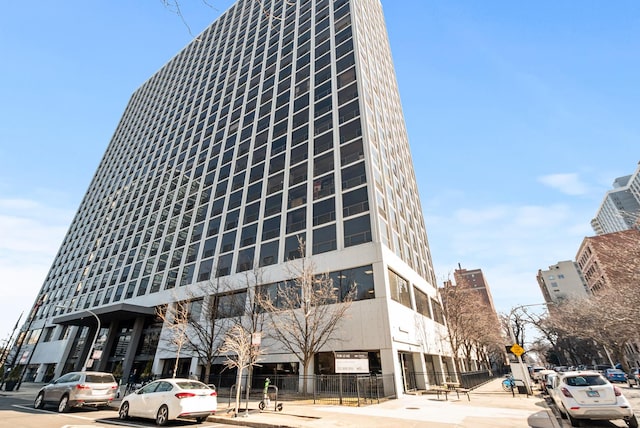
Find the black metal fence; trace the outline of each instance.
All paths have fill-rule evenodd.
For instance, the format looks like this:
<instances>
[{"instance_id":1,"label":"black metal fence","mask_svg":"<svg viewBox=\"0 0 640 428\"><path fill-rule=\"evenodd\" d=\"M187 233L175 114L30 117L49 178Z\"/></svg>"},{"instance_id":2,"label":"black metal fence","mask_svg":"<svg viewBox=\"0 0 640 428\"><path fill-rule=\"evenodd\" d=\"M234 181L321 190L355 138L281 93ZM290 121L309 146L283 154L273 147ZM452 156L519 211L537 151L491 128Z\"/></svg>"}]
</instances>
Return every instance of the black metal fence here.
<instances>
[{"instance_id":1,"label":"black metal fence","mask_svg":"<svg viewBox=\"0 0 640 428\"><path fill-rule=\"evenodd\" d=\"M316 404L328 404L357 406L378 403L383 400L397 397L394 375L365 375L338 374L334 375L318 375L304 376L292 375L254 376L251 381L251 387L249 394L251 399L261 399L266 379L268 377L270 386L277 386L278 400L309 400ZM237 390L235 383L237 379L231 376L214 375L210 377L210 382L216 385L219 391L219 396L229 395L230 400ZM242 398L246 396L247 377L243 375L242 384Z\"/></svg>"},{"instance_id":2,"label":"black metal fence","mask_svg":"<svg viewBox=\"0 0 640 428\"><path fill-rule=\"evenodd\" d=\"M495 378L498 375L487 370L480 371L466 372L457 374L446 372L431 372L427 373L419 372L409 372L404 380L405 384L405 388L409 391L419 389L419 385L451 386L454 385L461 388L470 389L483 384Z\"/></svg>"},{"instance_id":3,"label":"black metal fence","mask_svg":"<svg viewBox=\"0 0 640 428\"><path fill-rule=\"evenodd\" d=\"M468 389L471 389L480 385L484 384L489 381L497 377L497 374L489 371L479 371L460 373L459 375L461 387Z\"/></svg>"}]
</instances>

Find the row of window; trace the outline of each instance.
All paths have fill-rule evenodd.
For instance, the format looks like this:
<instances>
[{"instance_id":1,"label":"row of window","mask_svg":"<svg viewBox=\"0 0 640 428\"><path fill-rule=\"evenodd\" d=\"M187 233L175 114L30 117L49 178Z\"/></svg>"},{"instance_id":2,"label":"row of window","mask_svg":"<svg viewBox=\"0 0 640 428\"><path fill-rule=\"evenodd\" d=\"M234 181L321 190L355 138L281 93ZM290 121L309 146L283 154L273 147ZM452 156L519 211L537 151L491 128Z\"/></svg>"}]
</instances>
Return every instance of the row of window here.
<instances>
[{"instance_id":1,"label":"row of window","mask_svg":"<svg viewBox=\"0 0 640 428\"><path fill-rule=\"evenodd\" d=\"M323 45L318 47L318 49L322 49L326 50L330 47L328 43L324 43ZM171 146L167 144L164 145L165 148L163 153L168 156L168 148ZM171 156L175 156L177 154L177 150L178 146L176 146L172 152L170 154ZM346 45L344 46L345 50L344 53L346 53L350 48L351 50L353 45ZM201 121L199 125L198 126L202 128L204 128L204 119L201 115ZM347 15L343 12L349 9L345 7L344 7L340 17L346 16ZM119 238L122 238L124 230L124 228L120 230L119 234ZM219 92L217 93L221 94L223 86L219 86ZM176 131L176 122L171 130ZM132 228L130 226L129 230L128 235L130 235L132 231ZM193 120L190 124L191 126L191 124L195 125L195 120ZM195 156L196 151L192 149L191 154L192 152ZM321 54L322 52L317 50L316 54ZM352 81L355 76L353 76L353 72L351 72L352 79ZM233 152L228 150L224 153L231 153ZM171 199L167 198L167 202L171 202ZM117 250L117 248L113 246L113 251ZM228 139L227 141L227 145L231 144L230 143ZM322 189L318 194L318 195L322 194ZM127 261L130 261L131 257L128 257ZM346 98L341 96L340 96L339 99ZM340 52L339 55L343 55L343 52ZM185 131L185 132L189 132L190 128ZM113 240L113 236L110 240L111 243ZM209 121L210 122L211 121L211 117L210 116ZM199 129L195 127L196 131ZM160 231L160 229L158 229L158 234ZM351 113L352 117L354 113ZM172 262L172 265L176 263ZM352 46L349 48L347 46ZM350 114L345 114L348 116ZM208 162L211 164L211 161ZM298 86L299 90L300 86ZM272 147L276 147L275 145ZM276 150L274 149L272 148L272 150ZM129 205L130 207L133 205ZM67 264L67 268L68 270L68 266ZM282 111L282 108L281 110L278 111ZM123 198L119 199L122 200ZM221 120L220 123L222 123ZM161 266L160 263L159 266ZM282 77L282 72L281 75ZM127 127L122 127L125 128ZM184 149L183 152L184 154ZM129 201L124 201L127 202ZM118 216L113 216L116 217Z\"/></svg>"},{"instance_id":2,"label":"row of window","mask_svg":"<svg viewBox=\"0 0 640 428\"><path fill-rule=\"evenodd\" d=\"M395 301L443 325L444 325L444 317L442 307L438 300L429 296L424 292L415 286L411 286L410 282L389 268L388 272L390 287L390 297Z\"/></svg>"},{"instance_id":3,"label":"row of window","mask_svg":"<svg viewBox=\"0 0 640 428\"><path fill-rule=\"evenodd\" d=\"M355 268L331 272L327 275L319 275L315 278L313 288L322 289L323 293L332 289L331 296L325 300L312 302L315 304L329 304L342 302L346 300L357 301L375 298L375 291L372 266L368 265ZM247 289L241 289L230 292L219 293L209 297L214 299L209 308L216 313L208 313L207 309L202 310L206 300L202 298L190 301L187 309L190 317L196 321L200 321L203 315L218 319L242 316L247 314L255 306L248 300ZM258 302L265 300L270 302L269 307L285 309L293 309L299 307L302 299L302 289L299 282L295 280L290 280L261 285L257 288ZM261 310L259 304L257 310Z\"/></svg>"}]
</instances>

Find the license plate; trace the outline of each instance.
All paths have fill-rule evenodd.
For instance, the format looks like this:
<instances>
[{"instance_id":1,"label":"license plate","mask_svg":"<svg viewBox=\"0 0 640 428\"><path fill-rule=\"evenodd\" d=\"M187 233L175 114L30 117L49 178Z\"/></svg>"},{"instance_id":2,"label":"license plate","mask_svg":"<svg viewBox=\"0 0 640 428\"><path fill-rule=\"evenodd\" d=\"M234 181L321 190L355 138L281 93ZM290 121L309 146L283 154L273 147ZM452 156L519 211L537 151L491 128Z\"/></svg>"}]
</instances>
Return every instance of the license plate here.
<instances>
[{"instance_id":1,"label":"license plate","mask_svg":"<svg viewBox=\"0 0 640 428\"><path fill-rule=\"evenodd\" d=\"M600 397L600 395L598 391L587 391L587 396L590 397Z\"/></svg>"}]
</instances>

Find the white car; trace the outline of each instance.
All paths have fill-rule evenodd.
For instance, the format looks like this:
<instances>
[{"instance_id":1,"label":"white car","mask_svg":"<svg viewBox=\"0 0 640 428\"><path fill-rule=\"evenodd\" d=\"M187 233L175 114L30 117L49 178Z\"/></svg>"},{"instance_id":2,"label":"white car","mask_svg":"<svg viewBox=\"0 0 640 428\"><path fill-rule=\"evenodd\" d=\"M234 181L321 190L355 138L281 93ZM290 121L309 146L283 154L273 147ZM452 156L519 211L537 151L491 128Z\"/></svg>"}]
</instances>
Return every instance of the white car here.
<instances>
[{"instance_id":1,"label":"white car","mask_svg":"<svg viewBox=\"0 0 640 428\"><path fill-rule=\"evenodd\" d=\"M131 417L154 419L157 425L166 425L168 421L180 418L194 419L199 423L205 421L208 416L215 414L217 407L217 394L216 390L198 381L188 379L172 378L155 380L123 398L119 410L119 418L125 420Z\"/></svg>"},{"instance_id":2,"label":"white car","mask_svg":"<svg viewBox=\"0 0 640 428\"><path fill-rule=\"evenodd\" d=\"M638 428L638 422L628 400L624 396L620 388L612 384L598 372L592 371L574 371L562 373L556 376L548 376L547 390L563 418L568 418L573 427L580 426L582 420L590 419L595 420L608 420L623 419L630 428Z\"/></svg>"}]
</instances>

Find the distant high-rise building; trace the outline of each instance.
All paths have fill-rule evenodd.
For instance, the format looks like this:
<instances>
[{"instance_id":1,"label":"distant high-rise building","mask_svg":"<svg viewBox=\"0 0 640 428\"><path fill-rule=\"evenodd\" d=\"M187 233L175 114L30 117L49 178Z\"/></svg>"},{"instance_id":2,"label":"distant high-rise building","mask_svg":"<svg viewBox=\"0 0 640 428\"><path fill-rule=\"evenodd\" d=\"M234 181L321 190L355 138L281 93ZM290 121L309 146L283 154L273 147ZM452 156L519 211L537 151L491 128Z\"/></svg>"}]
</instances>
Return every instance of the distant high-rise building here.
<instances>
[{"instance_id":1,"label":"distant high-rise building","mask_svg":"<svg viewBox=\"0 0 640 428\"><path fill-rule=\"evenodd\" d=\"M539 270L537 276L537 280L546 303L558 303L564 300L582 298L588 297L587 287L581 271L577 263L572 261L561 261L554 265L550 266L548 270Z\"/></svg>"},{"instance_id":2,"label":"distant high-rise building","mask_svg":"<svg viewBox=\"0 0 640 428\"><path fill-rule=\"evenodd\" d=\"M246 274L256 268L261 269L259 288L291 285L290 261L299 257L299 238L319 271L328 272L339 289L357 288L357 295L336 341L321 350L312 368L315 373L334 374L334 351L357 351L366 355L371 373L395 374L397 389L435 382L435 374L453 370L441 309L380 0L334 0L264 1L239 0L136 91L129 102L40 291L24 349L33 353L27 372L38 380L81 367L89 355L93 369L117 372L126 378L130 372L170 375L177 355L157 346L170 332L155 316L156 309L196 293L209 281L223 281L231 290L202 297L216 301L225 317L230 302L248 298ZM269 349L256 371L265 374L301 374L295 355ZM178 375L203 374L202 360L183 353L178 360ZM88 355L94 336L101 350Z\"/></svg>"},{"instance_id":3,"label":"distant high-rise building","mask_svg":"<svg viewBox=\"0 0 640 428\"><path fill-rule=\"evenodd\" d=\"M493 313L497 314L493 301L489 286L481 269L473 269L469 270L461 268L454 270L454 278L457 286L463 286L472 290L479 295L484 303Z\"/></svg>"},{"instance_id":4,"label":"distant high-rise building","mask_svg":"<svg viewBox=\"0 0 640 428\"><path fill-rule=\"evenodd\" d=\"M595 233L598 235L632 229L640 229L640 162L638 167L632 175L617 178L613 184L613 189L607 192L599 209L595 218L591 220L591 225Z\"/></svg>"},{"instance_id":5,"label":"distant high-rise building","mask_svg":"<svg viewBox=\"0 0 640 428\"><path fill-rule=\"evenodd\" d=\"M601 290L608 287L636 287L638 280L637 274L640 270L640 230L628 230L585 238L582 243L576 255L576 261L583 274L589 293L596 294Z\"/></svg>"}]
</instances>

